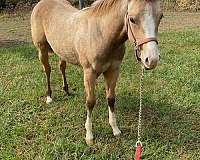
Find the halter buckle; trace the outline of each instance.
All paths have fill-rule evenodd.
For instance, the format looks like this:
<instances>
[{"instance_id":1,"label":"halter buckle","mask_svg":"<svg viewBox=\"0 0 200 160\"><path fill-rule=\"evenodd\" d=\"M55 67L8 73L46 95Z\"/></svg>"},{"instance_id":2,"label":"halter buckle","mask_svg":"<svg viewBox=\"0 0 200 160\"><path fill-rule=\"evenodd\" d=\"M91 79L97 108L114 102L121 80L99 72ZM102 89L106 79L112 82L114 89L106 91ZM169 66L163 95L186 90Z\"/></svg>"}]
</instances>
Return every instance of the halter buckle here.
<instances>
[{"instance_id":1,"label":"halter buckle","mask_svg":"<svg viewBox=\"0 0 200 160\"><path fill-rule=\"evenodd\" d=\"M134 49L138 51L139 50L139 46L135 41L134 45Z\"/></svg>"}]
</instances>

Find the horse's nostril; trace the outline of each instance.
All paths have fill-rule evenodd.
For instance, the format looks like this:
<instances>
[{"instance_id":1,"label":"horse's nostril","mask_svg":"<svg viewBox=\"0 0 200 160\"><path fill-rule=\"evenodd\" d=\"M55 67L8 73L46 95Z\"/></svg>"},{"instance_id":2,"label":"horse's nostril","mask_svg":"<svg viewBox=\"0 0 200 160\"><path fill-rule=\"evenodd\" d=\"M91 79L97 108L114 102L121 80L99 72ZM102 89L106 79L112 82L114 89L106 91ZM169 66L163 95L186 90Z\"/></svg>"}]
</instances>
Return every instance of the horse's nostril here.
<instances>
[{"instance_id":1,"label":"horse's nostril","mask_svg":"<svg viewBox=\"0 0 200 160\"><path fill-rule=\"evenodd\" d=\"M146 63L150 62L149 61L148 56L145 60Z\"/></svg>"}]
</instances>

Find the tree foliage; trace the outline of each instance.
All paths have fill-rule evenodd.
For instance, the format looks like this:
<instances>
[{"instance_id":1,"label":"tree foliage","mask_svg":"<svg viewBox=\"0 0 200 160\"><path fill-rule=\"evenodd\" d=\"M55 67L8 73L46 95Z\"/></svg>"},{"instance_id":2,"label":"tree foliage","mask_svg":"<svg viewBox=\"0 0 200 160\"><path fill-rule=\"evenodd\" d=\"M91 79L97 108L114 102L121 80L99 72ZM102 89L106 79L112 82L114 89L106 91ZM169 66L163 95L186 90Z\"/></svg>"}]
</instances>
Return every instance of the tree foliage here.
<instances>
[{"instance_id":1,"label":"tree foliage","mask_svg":"<svg viewBox=\"0 0 200 160\"><path fill-rule=\"evenodd\" d=\"M177 2L178 6L182 9L186 9L193 10L195 9L196 10L200 9L199 6L200 8L199 4L200 6L199 1L200 0L177 0Z\"/></svg>"},{"instance_id":2,"label":"tree foliage","mask_svg":"<svg viewBox=\"0 0 200 160\"><path fill-rule=\"evenodd\" d=\"M199 0L162 0L164 8L176 9L181 10L200 10L200 4ZM39 1L40 0L0 0L0 9L6 8L10 8L13 9L19 4L26 4L31 5ZM68 0L74 5L78 7L79 5L79 0ZM84 0L85 6L87 6L91 4L94 0Z\"/></svg>"},{"instance_id":3,"label":"tree foliage","mask_svg":"<svg viewBox=\"0 0 200 160\"><path fill-rule=\"evenodd\" d=\"M196 10L196 11L200 10L200 4L199 0L162 0L163 7L164 9L175 10L189 10L193 11Z\"/></svg>"}]
</instances>

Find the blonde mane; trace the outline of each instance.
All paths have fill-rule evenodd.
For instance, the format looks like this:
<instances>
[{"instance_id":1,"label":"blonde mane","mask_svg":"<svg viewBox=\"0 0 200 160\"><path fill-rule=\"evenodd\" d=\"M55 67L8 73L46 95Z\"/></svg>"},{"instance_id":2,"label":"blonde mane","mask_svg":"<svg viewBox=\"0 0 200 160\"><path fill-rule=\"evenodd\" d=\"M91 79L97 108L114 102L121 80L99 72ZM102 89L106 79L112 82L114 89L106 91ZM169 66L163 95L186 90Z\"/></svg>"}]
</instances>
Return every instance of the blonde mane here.
<instances>
[{"instance_id":1,"label":"blonde mane","mask_svg":"<svg viewBox=\"0 0 200 160\"><path fill-rule=\"evenodd\" d=\"M122 5L127 5L128 1L129 0L97 0L90 6L92 7L87 7L86 10L89 11L90 14L95 15L102 15L108 12L112 9L115 9L115 11L119 11L122 6L120 5L124 4ZM139 0L141 1L152 2L157 0Z\"/></svg>"},{"instance_id":2,"label":"blonde mane","mask_svg":"<svg viewBox=\"0 0 200 160\"><path fill-rule=\"evenodd\" d=\"M119 2L121 2L124 0L98 0L94 2L91 6L92 7L87 8L89 9L91 14L101 15L105 13L106 13L113 8L116 8L114 9L119 10L121 6Z\"/></svg>"}]
</instances>

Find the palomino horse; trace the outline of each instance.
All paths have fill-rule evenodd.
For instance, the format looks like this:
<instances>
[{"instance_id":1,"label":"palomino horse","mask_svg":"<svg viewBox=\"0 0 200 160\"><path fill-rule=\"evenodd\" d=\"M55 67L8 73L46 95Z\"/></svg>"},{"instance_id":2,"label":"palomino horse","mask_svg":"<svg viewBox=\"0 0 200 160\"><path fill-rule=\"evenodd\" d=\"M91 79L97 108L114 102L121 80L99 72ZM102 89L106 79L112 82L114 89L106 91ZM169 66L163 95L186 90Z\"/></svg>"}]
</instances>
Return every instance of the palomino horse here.
<instances>
[{"instance_id":1,"label":"palomino horse","mask_svg":"<svg viewBox=\"0 0 200 160\"><path fill-rule=\"evenodd\" d=\"M92 6L82 10L78 10L65 0L41 0L35 7L32 13L31 20L32 37L34 45L35 45L39 52L39 58L43 65L47 78L47 103L52 101L51 95L50 76L51 69L48 60L48 52L55 52L60 58L60 67L63 77L64 91L68 94L68 86L65 75L66 62L82 66L84 74L84 83L86 94L86 101L87 117L85 125L86 131L86 142L89 144L93 142L91 115L96 100L95 95L95 81L102 72L105 79L106 97L108 101L109 111L109 123L113 129L113 133L115 136L120 135L121 132L117 126L115 112L115 88L119 73L121 63L124 56L125 47L124 43L128 38L136 43L136 47L140 54L136 55L146 69L152 69L156 67L159 62L159 52L156 38L158 30L158 26L162 17L162 14L159 0L97 0Z\"/></svg>"}]
</instances>

